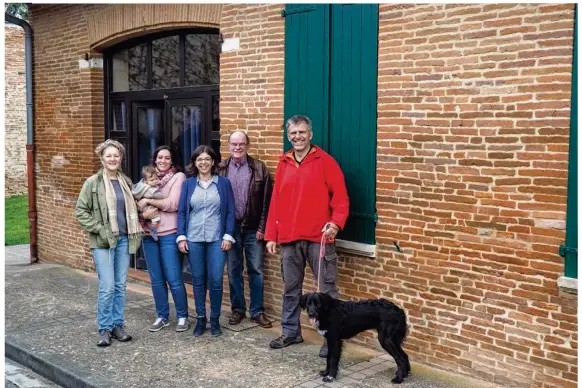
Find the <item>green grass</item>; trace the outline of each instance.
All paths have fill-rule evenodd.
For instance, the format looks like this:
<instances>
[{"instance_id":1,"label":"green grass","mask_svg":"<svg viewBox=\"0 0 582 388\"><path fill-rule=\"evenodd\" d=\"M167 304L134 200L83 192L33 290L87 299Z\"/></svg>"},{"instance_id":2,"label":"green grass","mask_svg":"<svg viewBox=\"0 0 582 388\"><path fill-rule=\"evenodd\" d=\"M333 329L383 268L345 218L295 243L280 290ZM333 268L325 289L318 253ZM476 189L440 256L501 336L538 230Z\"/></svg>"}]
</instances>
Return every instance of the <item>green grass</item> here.
<instances>
[{"instance_id":1,"label":"green grass","mask_svg":"<svg viewBox=\"0 0 582 388\"><path fill-rule=\"evenodd\" d=\"M18 196L5 197L5 246L24 244L29 244L29 231L28 208L28 197L23 195L16 195Z\"/></svg>"}]
</instances>

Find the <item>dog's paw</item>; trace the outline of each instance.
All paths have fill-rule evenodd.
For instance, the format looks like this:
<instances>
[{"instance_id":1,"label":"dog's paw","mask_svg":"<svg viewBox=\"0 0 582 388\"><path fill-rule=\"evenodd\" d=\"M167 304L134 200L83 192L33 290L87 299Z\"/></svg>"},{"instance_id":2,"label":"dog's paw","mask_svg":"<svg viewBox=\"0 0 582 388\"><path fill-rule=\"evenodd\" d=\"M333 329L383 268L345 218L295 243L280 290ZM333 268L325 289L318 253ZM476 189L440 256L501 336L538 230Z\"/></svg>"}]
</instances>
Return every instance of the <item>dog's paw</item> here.
<instances>
[{"instance_id":1,"label":"dog's paw","mask_svg":"<svg viewBox=\"0 0 582 388\"><path fill-rule=\"evenodd\" d=\"M324 382L332 382L336 379L334 377L327 375L329 376L325 376L322 380Z\"/></svg>"},{"instance_id":2,"label":"dog's paw","mask_svg":"<svg viewBox=\"0 0 582 388\"><path fill-rule=\"evenodd\" d=\"M329 373L329 371L325 370L321 370L323 371L319 371L319 375L323 377L328 375Z\"/></svg>"},{"instance_id":3,"label":"dog's paw","mask_svg":"<svg viewBox=\"0 0 582 388\"><path fill-rule=\"evenodd\" d=\"M398 377L398 376L394 378L390 381L394 384L400 384L402 383L404 379L400 377Z\"/></svg>"}]
</instances>

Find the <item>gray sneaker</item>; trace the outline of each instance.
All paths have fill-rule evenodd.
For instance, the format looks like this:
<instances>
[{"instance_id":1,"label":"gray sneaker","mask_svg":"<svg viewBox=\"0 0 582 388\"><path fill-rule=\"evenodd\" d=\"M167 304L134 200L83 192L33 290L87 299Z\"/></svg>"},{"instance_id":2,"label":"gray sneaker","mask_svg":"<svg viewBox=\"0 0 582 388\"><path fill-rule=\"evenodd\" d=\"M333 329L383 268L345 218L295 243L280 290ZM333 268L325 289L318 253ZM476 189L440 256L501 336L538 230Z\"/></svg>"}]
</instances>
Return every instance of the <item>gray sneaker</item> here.
<instances>
[{"instance_id":1,"label":"gray sneaker","mask_svg":"<svg viewBox=\"0 0 582 388\"><path fill-rule=\"evenodd\" d=\"M176 331L179 332L187 331L189 328L189 323L187 318L179 318L176 327Z\"/></svg>"},{"instance_id":2,"label":"gray sneaker","mask_svg":"<svg viewBox=\"0 0 582 388\"><path fill-rule=\"evenodd\" d=\"M120 326L116 326L112 329L111 336L121 342L125 342L130 341L132 340L132 336L127 333L126 328L124 325L118 325Z\"/></svg>"},{"instance_id":3,"label":"gray sneaker","mask_svg":"<svg viewBox=\"0 0 582 388\"><path fill-rule=\"evenodd\" d=\"M155 322L150 326L149 331L152 332L156 332L160 330L165 327L169 326L170 325L169 321L163 318L157 318Z\"/></svg>"},{"instance_id":4,"label":"gray sneaker","mask_svg":"<svg viewBox=\"0 0 582 388\"><path fill-rule=\"evenodd\" d=\"M111 345L111 331L106 329L99 331L99 339L96 346L103 347Z\"/></svg>"}]
</instances>

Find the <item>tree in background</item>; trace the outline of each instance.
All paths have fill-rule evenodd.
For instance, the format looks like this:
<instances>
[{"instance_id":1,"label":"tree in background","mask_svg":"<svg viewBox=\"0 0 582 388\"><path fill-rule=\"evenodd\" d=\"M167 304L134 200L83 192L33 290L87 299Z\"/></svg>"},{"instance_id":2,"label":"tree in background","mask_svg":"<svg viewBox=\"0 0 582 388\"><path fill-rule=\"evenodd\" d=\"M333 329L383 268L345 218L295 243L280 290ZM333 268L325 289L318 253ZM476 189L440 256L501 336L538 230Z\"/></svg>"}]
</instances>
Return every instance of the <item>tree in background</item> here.
<instances>
[{"instance_id":1,"label":"tree in background","mask_svg":"<svg viewBox=\"0 0 582 388\"><path fill-rule=\"evenodd\" d=\"M28 20L28 7L26 3L8 3L6 4L5 5L5 13L7 13L13 16L24 20Z\"/></svg>"}]
</instances>

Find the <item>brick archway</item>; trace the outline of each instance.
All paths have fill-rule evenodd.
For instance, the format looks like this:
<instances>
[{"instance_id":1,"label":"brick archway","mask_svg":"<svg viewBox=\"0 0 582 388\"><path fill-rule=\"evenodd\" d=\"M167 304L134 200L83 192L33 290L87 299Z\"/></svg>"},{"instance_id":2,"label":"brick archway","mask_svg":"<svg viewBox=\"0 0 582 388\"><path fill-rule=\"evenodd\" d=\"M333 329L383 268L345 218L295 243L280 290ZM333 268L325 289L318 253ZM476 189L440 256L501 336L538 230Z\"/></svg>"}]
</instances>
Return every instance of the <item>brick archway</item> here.
<instances>
[{"instance_id":1,"label":"brick archway","mask_svg":"<svg viewBox=\"0 0 582 388\"><path fill-rule=\"evenodd\" d=\"M219 28L223 4L168 4L160 5L138 4L128 4L111 6L89 15L87 20L89 43L92 50L100 51L121 41L151 33L180 28L203 27L210 27Z\"/></svg>"}]
</instances>

